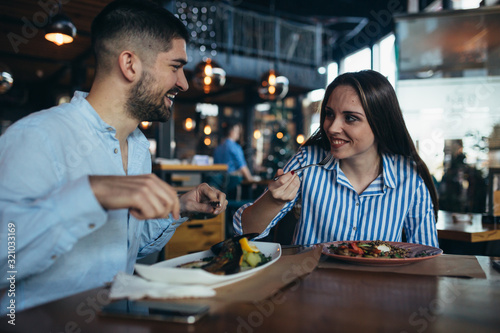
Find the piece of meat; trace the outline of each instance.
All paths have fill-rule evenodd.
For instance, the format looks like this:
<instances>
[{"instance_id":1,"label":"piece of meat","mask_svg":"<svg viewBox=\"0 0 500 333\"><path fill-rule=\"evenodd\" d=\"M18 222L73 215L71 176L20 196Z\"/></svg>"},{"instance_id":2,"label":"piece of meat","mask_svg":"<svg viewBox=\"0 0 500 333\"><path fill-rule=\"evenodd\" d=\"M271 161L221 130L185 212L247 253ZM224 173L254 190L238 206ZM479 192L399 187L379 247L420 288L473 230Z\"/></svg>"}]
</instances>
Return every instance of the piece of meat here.
<instances>
[{"instance_id":1,"label":"piece of meat","mask_svg":"<svg viewBox=\"0 0 500 333\"><path fill-rule=\"evenodd\" d=\"M211 261L205 265L201 267L203 269L211 273L215 274L224 275L236 273L240 271L240 261L243 254L240 244L231 238L225 240L222 246L220 253Z\"/></svg>"}]
</instances>

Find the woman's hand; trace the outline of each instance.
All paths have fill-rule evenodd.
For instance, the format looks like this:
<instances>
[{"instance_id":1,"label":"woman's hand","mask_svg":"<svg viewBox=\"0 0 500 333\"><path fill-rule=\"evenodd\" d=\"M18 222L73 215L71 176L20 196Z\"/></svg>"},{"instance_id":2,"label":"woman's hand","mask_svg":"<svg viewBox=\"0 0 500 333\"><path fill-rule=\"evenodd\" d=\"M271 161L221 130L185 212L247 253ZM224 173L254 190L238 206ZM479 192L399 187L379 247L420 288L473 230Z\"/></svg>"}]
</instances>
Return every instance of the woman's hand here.
<instances>
[{"instance_id":1,"label":"woman's hand","mask_svg":"<svg viewBox=\"0 0 500 333\"><path fill-rule=\"evenodd\" d=\"M295 198L300 186L300 181L297 175L292 172L284 173L282 169L278 169L276 176L280 177L276 180L270 182L268 186L269 192L272 199L281 203L290 201Z\"/></svg>"}]
</instances>

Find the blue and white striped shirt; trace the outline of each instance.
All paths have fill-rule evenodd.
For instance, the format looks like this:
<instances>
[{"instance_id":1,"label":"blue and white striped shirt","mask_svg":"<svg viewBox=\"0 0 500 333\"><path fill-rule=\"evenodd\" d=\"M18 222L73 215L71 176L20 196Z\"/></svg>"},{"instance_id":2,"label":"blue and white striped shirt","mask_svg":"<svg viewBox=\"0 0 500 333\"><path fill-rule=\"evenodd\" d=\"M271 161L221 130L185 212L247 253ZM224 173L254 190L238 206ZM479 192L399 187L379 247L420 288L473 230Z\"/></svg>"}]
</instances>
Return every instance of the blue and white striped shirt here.
<instances>
[{"instance_id":1,"label":"blue and white striped shirt","mask_svg":"<svg viewBox=\"0 0 500 333\"><path fill-rule=\"evenodd\" d=\"M309 168L297 173L302 183L294 200L288 202L274 218L259 238L265 237L269 232L293 207L300 197L302 200L302 210L294 235L294 244L313 244L341 240L380 240L402 242L403 227L408 242L438 247L436 223L430 194L423 180L419 175L413 162L408 158L398 155L383 154L382 158L383 162L383 172L360 195L356 192L340 168L339 160L335 159L322 167ZM287 172L301 166L320 162L328 152L317 146L306 146L300 148L296 155L285 166L284 171ZM233 223L236 233L242 234L241 216L244 209L253 203L249 203L241 207L233 216Z\"/></svg>"}]
</instances>

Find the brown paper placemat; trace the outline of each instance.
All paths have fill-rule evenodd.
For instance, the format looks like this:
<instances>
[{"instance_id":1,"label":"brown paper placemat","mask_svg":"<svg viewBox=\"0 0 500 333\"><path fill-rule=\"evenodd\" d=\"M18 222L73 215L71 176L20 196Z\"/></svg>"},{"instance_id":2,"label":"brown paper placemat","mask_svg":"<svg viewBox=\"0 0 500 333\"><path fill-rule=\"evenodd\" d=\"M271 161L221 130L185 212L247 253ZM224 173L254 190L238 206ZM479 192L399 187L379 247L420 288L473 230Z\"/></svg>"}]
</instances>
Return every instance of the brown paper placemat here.
<instances>
[{"instance_id":1,"label":"brown paper placemat","mask_svg":"<svg viewBox=\"0 0 500 333\"><path fill-rule=\"evenodd\" d=\"M202 304L210 306L210 313L213 314L235 302L247 302L255 304L262 302L273 297L279 298L280 291L296 280L308 274L317 267L322 251L321 247L313 247L301 253L290 255L284 255L285 250L280 259L272 265L242 280L222 287L216 288L216 296L208 298L180 299L168 300L173 303Z\"/></svg>"},{"instance_id":2,"label":"brown paper placemat","mask_svg":"<svg viewBox=\"0 0 500 333\"><path fill-rule=\"evenodd\" d=\"M486 275L477 260L475 256L463 255L450 255L444 254L435 258L402 266L366 266L352 263L348 263L328 256L323 256L318 264L318 268L331 268L351 270L382 272L389 272L407 274L455 277L480 278L486 278Z\"/></svg>"},{"instance_id":3,"label":"brown paper placemat","mask_svg":"<svg viewBox=\"0 0 500 333\"><path fill-rule=\"evenodd\" d=\"M216 289L216 294L215 299L221 299L227 301L249 301L256 302L261 301L275 294L280 290L298 278L308 274L316 268L321 255L321 247L315 247L305 252L293 255L282 255L280 259L274 264L256 273L245 279Z\"/></svg>"}]
</instances>

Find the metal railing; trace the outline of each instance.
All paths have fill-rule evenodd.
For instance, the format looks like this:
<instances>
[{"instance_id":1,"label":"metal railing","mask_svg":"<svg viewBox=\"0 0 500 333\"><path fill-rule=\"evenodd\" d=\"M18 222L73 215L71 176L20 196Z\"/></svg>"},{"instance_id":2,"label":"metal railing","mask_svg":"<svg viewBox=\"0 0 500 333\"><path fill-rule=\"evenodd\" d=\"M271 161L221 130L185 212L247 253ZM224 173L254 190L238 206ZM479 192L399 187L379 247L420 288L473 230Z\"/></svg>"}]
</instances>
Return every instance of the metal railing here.
<instances>
[{"instance_id":1,"label":"metal railing","mask_svg":"<svg viewBox=\"0 0 500 333\"><path fill-rule=\"evenodd\" d=\"M330 38L335 33L323 28L321 24L312 25L286 20L269 15L265 15L240 9L221 2L195 1L176 1L174 5L174 12L184 23L190 32L192 38L191 43L199 48L200 52L209 56L214 56L218 52L224 52L230 54L238 54L313 67L322 66L326 61L323 48L323 41Z\"/></svg>"}]
</instances>

